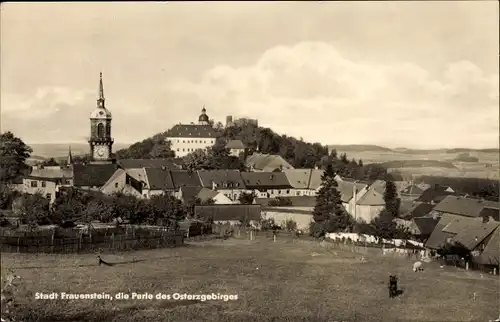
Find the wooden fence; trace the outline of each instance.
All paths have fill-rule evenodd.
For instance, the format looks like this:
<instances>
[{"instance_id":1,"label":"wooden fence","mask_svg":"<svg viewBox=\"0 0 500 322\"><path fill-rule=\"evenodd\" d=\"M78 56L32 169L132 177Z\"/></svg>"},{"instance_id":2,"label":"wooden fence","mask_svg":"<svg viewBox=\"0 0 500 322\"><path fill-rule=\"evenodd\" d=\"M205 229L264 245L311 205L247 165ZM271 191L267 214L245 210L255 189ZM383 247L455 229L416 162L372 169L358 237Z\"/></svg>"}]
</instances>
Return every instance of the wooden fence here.
<instances>
[{"instance_id":1,"label":"wooden fence","mask_svg":"<svg viewBox=\"0 0 500 322\"><path fill-rule=\"evenodd\" d=\"M143 249L149 249L181 246L184 242L184 235L179 231L164 229L119 228L113 228L101 229L87 233L81 230L75 229L59 229L40 231L24 231L0 230L1 246L1 252L22 253L80 253L134 250Z\"/></svg>"}]
</instances>

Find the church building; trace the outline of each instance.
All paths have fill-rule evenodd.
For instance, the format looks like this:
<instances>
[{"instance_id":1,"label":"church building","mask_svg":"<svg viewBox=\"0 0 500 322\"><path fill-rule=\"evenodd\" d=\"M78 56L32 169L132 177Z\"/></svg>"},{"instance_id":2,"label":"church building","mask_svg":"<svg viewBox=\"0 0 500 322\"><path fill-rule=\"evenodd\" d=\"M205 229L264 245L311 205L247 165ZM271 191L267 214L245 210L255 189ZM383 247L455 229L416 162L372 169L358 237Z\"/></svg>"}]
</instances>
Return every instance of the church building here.
<instances>
[{"instance_id":1,"label":"church building","mask_svg":"<svg viewBox=\"0 0 500 322\"><path fill-rule=\"evenodd\" d=\"M209 147L215 145L216 136L216 132L211 123L204 106L198 119L198 124L190 123L192 124L177 124L170 130L168 132L166 139L171 142L171 148L175 153L177 157L182 157L199 149L205 150Z\"/></svg>"},{"instance_id":2,"label":"church building","mask_svg":"<svg viewBox=\"0 0 500 322\"><path fill-rule=\"evenodd\" d=\"M114 141L111 135L111 127L112 115L110 111L106 109L103 86L102 73L100 73L99 94L97 101L97 107L90 113L90 137L89 139L91 163L98 164L112 163L112 146Z\"/></svg>"}]
</instances>

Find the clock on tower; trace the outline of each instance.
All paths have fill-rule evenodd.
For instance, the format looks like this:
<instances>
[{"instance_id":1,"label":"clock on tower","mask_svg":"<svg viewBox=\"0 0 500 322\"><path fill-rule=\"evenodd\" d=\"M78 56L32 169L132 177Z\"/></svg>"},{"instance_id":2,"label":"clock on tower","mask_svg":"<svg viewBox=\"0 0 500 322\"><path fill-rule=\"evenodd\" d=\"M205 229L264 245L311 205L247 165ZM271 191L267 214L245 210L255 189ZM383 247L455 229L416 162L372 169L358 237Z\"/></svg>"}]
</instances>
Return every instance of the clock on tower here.
<instances>
[{"instance_id":1,"label":"clock on tower","mask_svg":"<svg viewBox=\"0 0 500 322\"><path fill-rule=\"evenodd\" d=\"M112 153L112 145L114 141L111 135L111 124L112 116L110 111L106 109L103 88L102 73L100 74L99 91L99 96L97 100L97 108L90 114L90 125L91 131L89 140L91 161L94 163L108 163L112 161L111 155Z\"/></svg>"}]
</instances>

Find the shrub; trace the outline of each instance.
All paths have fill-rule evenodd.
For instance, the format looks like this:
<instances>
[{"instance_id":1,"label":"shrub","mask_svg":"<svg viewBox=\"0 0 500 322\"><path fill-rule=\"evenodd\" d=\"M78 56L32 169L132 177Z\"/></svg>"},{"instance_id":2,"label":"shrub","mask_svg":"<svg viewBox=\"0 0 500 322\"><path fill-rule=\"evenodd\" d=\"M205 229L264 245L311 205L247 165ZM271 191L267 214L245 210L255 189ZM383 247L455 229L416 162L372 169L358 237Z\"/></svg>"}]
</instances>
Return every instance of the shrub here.
<instances>
[{"instance_id":1,"label":"shrub","mask_svg":"<svg viewBox=\"0 0 500 322\"><path fill-rule=\"evenodd\" d=\"M261 219L261 225L260 223L261 230L265 231L268 230L272 230L275 225L276 227L274 218L270 218L266 219Z\"/></svg>"},{"instance_id":2,"label":"shrub","mask_svg":"<svg viewBox=\"0 0 500 322\"><path fill-rule=\"evenodd\" d=\"M268 202L268 205L273 207L277 207L292 206L292 202L290 198L280 197L276 197Z\"/></svg>"},{"instance_id":3,"label":"shrub","mask_svg":"<svg viewBox=\"0 0 500 322\"><path fill-rule=\"evenodd\" d=\"M293 231L297 230L297 223L293 220L291 219L287 219L285 223L285 227L287 231Z\"/></svg>"}]
</instances>

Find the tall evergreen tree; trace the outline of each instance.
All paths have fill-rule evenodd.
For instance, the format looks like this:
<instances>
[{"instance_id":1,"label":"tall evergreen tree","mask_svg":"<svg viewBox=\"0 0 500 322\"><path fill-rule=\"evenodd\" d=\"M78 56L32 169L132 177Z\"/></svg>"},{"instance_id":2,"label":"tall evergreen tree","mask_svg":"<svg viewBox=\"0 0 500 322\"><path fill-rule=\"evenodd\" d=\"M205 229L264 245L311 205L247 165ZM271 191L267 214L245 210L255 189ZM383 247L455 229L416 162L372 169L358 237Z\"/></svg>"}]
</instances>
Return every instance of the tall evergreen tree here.
<instances>
[{"instance_id":1,"label":"tall evergreen tree","mask_svg":"<svg viewBox=\"0 0 500 322\"><path fill-rule=\"evenodd\" d=\"M384 198L385 204L385 208L394 218L398 216L399 212L400 201L398 197L397 189L393 181L389 179L386 182L385 187Z\"/></svg>"},{"instance_id":2,"label":"tall evergreen tree","mask_svg":"<svg viewBox=\"0 0 500 322\"><path fill-rule=\"evenodd\" d=\"M341 196L340 192L337 189L338 185L335 179L335 174L333 170L332 165L328 165L322 176L322 185L316 197L316 204L313 213L313 217L315 224L313 233L317 238L329 232L340 231L345 231L351 229L353 225L352 217L346 212L342 205Z\"/></svg>"}]
</instances>

